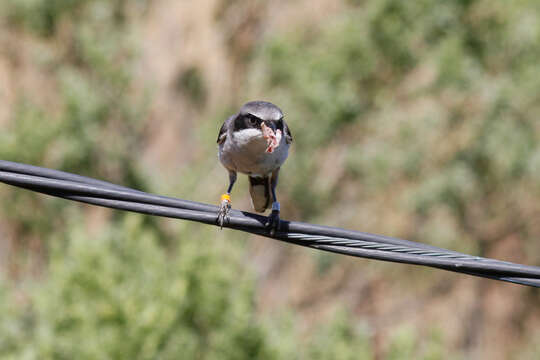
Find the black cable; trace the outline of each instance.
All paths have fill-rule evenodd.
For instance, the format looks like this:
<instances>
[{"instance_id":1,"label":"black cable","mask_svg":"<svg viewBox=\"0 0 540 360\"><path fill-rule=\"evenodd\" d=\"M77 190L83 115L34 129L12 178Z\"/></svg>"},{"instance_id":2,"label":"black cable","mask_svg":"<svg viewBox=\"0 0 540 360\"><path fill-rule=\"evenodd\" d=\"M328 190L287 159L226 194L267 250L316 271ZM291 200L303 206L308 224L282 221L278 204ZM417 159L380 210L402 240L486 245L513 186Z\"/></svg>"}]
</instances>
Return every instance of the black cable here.
<instances>
[{"instance_id":1,"label":"black cable","mask_svg":"<svg viewBox=\"0 0 540 360\"><path fill-rule=\"evenodd\" d=\"M45 168L29 165L0 160L0 171L5 171L5 183L9 183L9 179L13 179L14 183L12 185L18 186L19 182L24 183L25 177L10 177L9 172L13 175L22 174L48 179L67 180L81 184L86 184L92 186L81 188L89 193L94 190L93 195L99 196L104 194L101 190L110 190L109 195L113 198L124 200L134 200L126 192L136 193L142 196L137 199L142 202L155 204L216 213L218 209L217 206L174 198L149 194L129 188L82 176ZM378 235L325 226L310 224L299 222L285 222L288 231L316 235L322 235L344 237L353 239L366 240L372 239L376 241L394 244L400 244L407 243L428 249L438 249L438 248L425 244L411 242L404 240ZM266 217L255 214L235 210L231 210L231 215L243 217L256 218L261 222L266 221ZM53 188L66 184L53 182L48 185ZM26 178L26 179L31 186L36 178ZM116 190L121 192L114 192Z\"/></svg>"},{"instance_id":2,"label":"black cable","mask_svg":"<svg viewBox=\"0 0 540 360\"><path fill-rule=\"evenodd\" d=\"M272 237L264 226L267 217L232 209L229 220L223 226L291 243L321 250L354 256L389 261L428 266L446 270L521 284L540 287L540 267L528 266L468 255L424 244L378 235L330 227L283 220L281 230ZM91 204L152 215L183 219L216 225L217 206L163 196L154 195L103 181L55 170L0 160L0 181L12 185L54 196Z\"/></svg>"}]
</instances>

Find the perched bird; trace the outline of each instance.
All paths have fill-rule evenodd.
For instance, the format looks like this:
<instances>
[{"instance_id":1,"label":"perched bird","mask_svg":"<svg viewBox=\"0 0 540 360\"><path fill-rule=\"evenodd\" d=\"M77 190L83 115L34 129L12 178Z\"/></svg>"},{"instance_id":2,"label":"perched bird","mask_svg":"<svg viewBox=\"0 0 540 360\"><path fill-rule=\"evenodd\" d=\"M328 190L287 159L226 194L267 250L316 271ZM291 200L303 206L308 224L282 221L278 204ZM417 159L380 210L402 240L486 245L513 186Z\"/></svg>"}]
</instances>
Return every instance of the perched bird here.
<instances>
[{"instance_id":1,"label":"perched bird","mask_svg":"<svg viewBox=\"0 0 540 360\"><path fill-rule=\"evenodd\" d=\"M272 233L279 228L279 219L280 205L276 197L275 190L278 180L278 174L281 166L287 158L290 145L293 141L291 133L283 117L282 111L275 105L269 102L261 101L252 101L243 105L238 113L228 118L222 125L217 139L219 160L229 173L229 185L226 193L221 196L221 202L217 220L218 224L222 226L231 207L231 199L230 194L237 177L237 172L247 174L249 178L249 187L254 211L263 212L271 205L272 211L266 224L270 229Z\"/></svg>"}]
</instances>

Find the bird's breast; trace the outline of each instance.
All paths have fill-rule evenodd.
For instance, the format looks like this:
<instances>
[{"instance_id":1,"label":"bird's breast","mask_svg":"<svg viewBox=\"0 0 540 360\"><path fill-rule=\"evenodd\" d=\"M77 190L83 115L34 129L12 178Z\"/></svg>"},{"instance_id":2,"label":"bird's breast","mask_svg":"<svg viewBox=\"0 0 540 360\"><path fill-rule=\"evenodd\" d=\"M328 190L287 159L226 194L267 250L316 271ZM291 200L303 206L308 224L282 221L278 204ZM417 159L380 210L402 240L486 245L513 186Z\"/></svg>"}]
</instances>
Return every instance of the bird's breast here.
<instances>
[{"instance_id":1,"label":"bird's breast","mask_svg":"<svg viewBox=\"0 0 540 360\"><path fill-rule=\"evenodd\" d=\"M272 172L283 164L288 155L288 145L283 137L279 146L271 153L266 153L267 141L263 138L261 130L255 129L244 129L233 133L229 141L225 141L220 147L219 152L220 161L228 168L232 170L247 174L258 175L264 176Z\"/></svg>"}]
</instances>

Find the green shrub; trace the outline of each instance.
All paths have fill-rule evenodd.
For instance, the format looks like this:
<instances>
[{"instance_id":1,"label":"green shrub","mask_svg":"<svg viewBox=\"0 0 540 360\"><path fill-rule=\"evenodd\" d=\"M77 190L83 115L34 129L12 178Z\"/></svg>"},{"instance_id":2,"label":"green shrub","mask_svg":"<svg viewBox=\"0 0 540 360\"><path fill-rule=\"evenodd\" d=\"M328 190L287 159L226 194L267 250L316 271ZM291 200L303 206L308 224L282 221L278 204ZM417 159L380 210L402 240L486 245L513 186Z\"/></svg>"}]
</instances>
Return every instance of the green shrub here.
<instances>
[{"instance_id":1,"label":"green shrub","mask_svg":"<svg viewBox=\"0 0 540 360\"><path fill-rule=\"evenodd\" d=\"M118 225L90 235L79 225L70 226L63 236L55 235L46 275L40 279L26 281L24 286L6 291L12 285L5 285L2 297L4 310L0 315L0 357L5 358L66 359L75 358L153 359L157 358L170 359L184 358L233 359L273 358L272 348L265 337L265 329L254 316L252 286L240 264L225 253L214 248L212 239L180 240L174 255L159 245L156 233L146 228L140 215L128 215ZM16 301L17 293L25 300ZM205 241L205 246L198 246L198 241ZM76 225L76 216L72 216L72 223Z\"/></svg>"}]
</instances>

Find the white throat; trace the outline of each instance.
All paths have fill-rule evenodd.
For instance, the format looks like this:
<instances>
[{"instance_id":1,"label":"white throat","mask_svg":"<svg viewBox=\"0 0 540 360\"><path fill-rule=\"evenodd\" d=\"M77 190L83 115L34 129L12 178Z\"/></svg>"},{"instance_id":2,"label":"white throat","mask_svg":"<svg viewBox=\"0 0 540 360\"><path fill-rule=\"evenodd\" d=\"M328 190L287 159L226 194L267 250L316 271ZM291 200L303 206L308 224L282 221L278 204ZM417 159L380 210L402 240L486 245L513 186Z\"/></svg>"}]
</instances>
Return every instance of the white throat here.
<instances>
[{"instance_id":1,"label":"white throat","mask_svg":"<svg viewBox=\"0 0 540 360\"><path fill-rule=\"evenodd\" d=\"M266 142L263 137L261 130L252 128L246 128L248 129L243 129L239 131L233 132L233 137L236 144L241 147L249 144L255 141L258 142Z\"/></svg>"}]
</instances>

